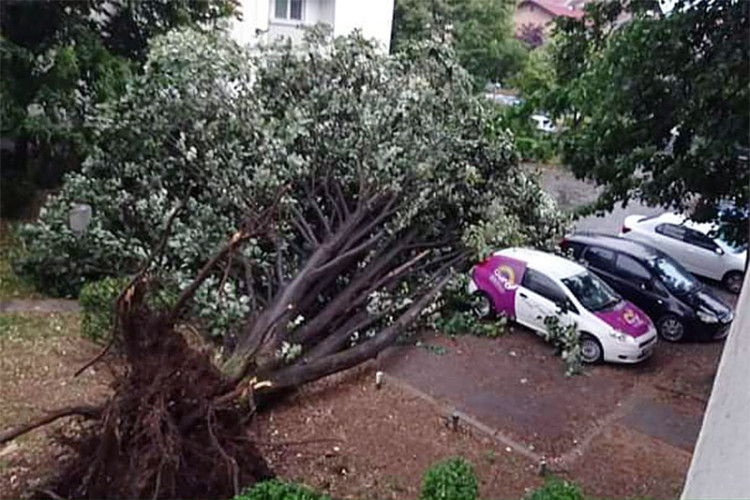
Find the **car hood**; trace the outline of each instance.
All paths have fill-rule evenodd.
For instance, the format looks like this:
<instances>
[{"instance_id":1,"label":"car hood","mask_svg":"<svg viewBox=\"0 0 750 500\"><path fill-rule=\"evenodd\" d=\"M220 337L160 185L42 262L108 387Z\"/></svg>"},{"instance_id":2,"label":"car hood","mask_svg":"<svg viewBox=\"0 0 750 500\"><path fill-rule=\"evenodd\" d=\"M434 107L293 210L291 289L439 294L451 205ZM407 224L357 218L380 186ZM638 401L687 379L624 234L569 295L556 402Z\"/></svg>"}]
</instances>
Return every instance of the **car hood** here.
<instances>
[{"instance_id":1,"label":"car hood","mask_svg":"<svg viewBox=\"0 0 750 500\"><path fill-rule=\"evenodd\" d=\"M732 310L731 306L718 297L705 287L701 287L701 288L687 295L683 299L686 303L696 310L704 310L715 315L720 319L724 319L728 317L732 314Z\"/></svg>"},{"instance_id":2,"label":"car hood","mask_svg":"<svg viewBox=\"0 0 750 500\"><path fill-rule=\"evenodd\" d=\"M593 314L615 329L633 337L638 337L648 332L652 324L647 315L641 310L630 302L623 300L616 305L611 309L593 312Z\"/></svg>"}]
</instances>

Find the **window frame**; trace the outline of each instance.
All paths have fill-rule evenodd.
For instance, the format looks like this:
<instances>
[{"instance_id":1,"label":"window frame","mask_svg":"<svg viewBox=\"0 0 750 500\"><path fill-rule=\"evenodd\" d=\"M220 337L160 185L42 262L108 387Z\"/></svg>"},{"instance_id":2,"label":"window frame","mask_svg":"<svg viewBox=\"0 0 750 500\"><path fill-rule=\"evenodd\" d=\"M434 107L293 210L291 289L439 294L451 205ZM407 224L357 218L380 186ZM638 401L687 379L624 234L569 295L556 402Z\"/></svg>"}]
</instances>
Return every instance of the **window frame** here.
<instances>
[{"instance_id":1,"label":"window frame","mask_svg":"<svg viewBox=\"0 0 750 500\"><path fill-rule=\"evenodd\" d=\"M701 249L716 253L719 246L713 239L701 232L691 228L684 228L685 232L683 241L688 244ZM699 243L691 240L691 235L696 236L698 240L704 239L706 242L705 246Z\"/></svg>"},{"instance_id":2,"label":"window frame","mask_svg":"<svg viewBox=\"0 0 750 500\"><path fill-rule=\"evenodd\" d=\"M585 249L581 254L581 259L588 265L602 271L610 273L614 271L615 264L617 252L613 250L604 247L593 245L588 245ZM597 250L611 253L611 255L608 268L602 268L594 265L587 259L587 255L592 252Z\"/></svg>"},{"instance_id":3,"label":"window frame","mask_svg":"<svg viewBox=\"0 0 750 500\"><path fill-rule=\"evenodd\" d=\"M272 6L273 20L278 22L295 23L299 23L304 21L305 13L305 0L280 0L286 3L285 4L286 8L285 9L284 18L277 15L278 14L277 9L279 0L271 0ZM292 5L293 1L298 1L300 5L300 17L299 19L291 17Z\"/></svg>"},{"instance_id":4,"label":"window frame","mask_svg":"<svg viewBox=\"0 0 750 500\"><path fill-rule=\"evenodd\" d=\"M547 276L543 273L527 267L521 282L521 286L532 292L557 305L561 303L565 303L570 300L563 287ZM549 296L547 291L541 291L528 286L529 282L528 280L539 280L541 287L547 287L551 286L559 292L559 297L556 299ZM545 280L549 283L544 283ZM537 278L537 276L542 278Z\"/></svg>"},{"instance_id":5,"label":"window frame","mask_svg":"<svg viewBox=\"0 0 750 500\"><path fill-rule=\"evenodd\" d=\"M617 251L617 253L614 264L614 271L620 278L628 280L632 279L635 280L639 280L644 283L651 281L654 277L647 267L632 256ZM629 259L645 272L645 276L638 276L626 269L620 267L619 263L621 258L625 261Z\"/></svg>"},{"instance_id":6,"label":"window frame","mask_svg":"<svg viewBox=\"0 0 750 500\"><path fill-rule=\"evenodd\" d=\"M683 226L666 222L657 225L654 229L655 232L660 235L675 240L685 242L686 228ZM674 235L665 233L664 230L665 227L676 230L681 231L682 235L678 237Z\"/></svg>"}]
</instances>

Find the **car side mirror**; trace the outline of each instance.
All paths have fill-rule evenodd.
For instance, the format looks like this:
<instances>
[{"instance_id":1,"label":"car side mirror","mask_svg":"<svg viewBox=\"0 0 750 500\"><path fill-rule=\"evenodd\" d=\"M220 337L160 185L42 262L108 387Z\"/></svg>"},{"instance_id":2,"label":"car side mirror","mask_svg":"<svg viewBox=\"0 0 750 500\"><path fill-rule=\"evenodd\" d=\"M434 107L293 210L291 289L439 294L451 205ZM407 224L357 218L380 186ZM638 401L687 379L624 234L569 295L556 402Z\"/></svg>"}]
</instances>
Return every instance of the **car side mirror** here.
<instances>
[{"instance_id":1,"label":"car side mirror","mask_svg":"<svg viewBox=\"0 0 750 500\"><path fill-rule=\"evenodd\" d=\"M715 253L719 255L723 255L724 253L723 249L717 246L714 251L715 251Z\"/></svg>"}]
</instances>

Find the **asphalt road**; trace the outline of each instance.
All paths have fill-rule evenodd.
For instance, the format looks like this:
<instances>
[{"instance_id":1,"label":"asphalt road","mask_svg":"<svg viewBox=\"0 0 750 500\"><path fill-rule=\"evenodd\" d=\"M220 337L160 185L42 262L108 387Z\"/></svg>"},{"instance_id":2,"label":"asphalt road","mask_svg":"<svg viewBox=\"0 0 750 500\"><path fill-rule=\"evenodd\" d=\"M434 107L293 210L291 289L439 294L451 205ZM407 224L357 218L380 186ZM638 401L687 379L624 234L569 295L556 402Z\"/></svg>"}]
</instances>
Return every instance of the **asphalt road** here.
<instances>
[{"instance_id":1,"label":"asphalt road","mask_svg":"<svg viewBox=\"0 0 750 500\"><path fill-rule=\"evenodd\" d=\"M601 190L593 183L581 181L576 179L562 167L545 165L536 165L526 164L527 168L540 170L543 188L554 197L560 207L566 211L572 211L577 207L594 201ZM593 231L607 234L618 235L624 220L628 215L657 215L667 210L662 207L650 207L635 201L624 207L617 205L613 211L603 216L589 216L576 221L574 227L575 231ZM704 280L716 294L734 307L737 301L737 296L724 290L719 283L708 280Z\"/></svg>"}]
</instances>

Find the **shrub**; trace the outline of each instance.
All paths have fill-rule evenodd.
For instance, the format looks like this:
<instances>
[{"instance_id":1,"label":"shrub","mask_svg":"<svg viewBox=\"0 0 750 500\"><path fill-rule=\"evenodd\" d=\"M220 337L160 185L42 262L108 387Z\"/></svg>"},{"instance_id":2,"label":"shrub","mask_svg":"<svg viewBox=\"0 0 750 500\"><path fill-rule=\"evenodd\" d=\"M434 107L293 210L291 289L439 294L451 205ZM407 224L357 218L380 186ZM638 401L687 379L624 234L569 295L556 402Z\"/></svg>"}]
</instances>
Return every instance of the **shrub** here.
<instances>
[{"instance_id":1,"label":"shrub","mask_svg":"<svg viewBox=\"0 0 750 500\"><path fill-rule=\"evenodd\" d=\"M99 341L107 336L111 331L114 325L114 303L120 292L128 284L129 278L107 278L86 284L82 287L79 298L81 310L81 334L95 341Z\"/></svg>"},{"instance_id":2,"label":"shrub","mask_svg":"<svg viewBox=\"0 0 750 500\"><path fill-rule=\"evenodd\" d=\"M568 376L580 373L582 369L582 360L580 346L580 334L577 329L577 325L573 324L565 326L560 323L559 317L555 316L547 316L544 320L546 331L540 334L546 341L552 343L557 349L566 365L566 375Z\"/></svg>"},{"instance_id":3,"label":"shrub","mask_svg":"<svg viewBox=\"0 0 750 500\"><path fill-rule=\"evenodd\" d=\"M330 500L330 497L314 491L306 487L292 483L289 483L277 480L271 480L258 483L252 487L245 490L232 500Z\"/></svg>"},{"instance_id":4,"label":"shrub","mask_svg":"<svg viewBox=\"0 0 750 500\"><path fill-rule=\"evenodd\" d=\"M533 491L530 495L525 498L528 500L584 500L584 497L579 487L573 483L555 478L548 478L543 486Z\"/></svg>"},{"instance_id":5,"label":"shrub","mask_svg":"<svg viewBox=\"0 0 750 500\"><path fill-rule=\"evenodd\" d=\"M477 481L472 465L461 457L455 457L436 463L427 470L424 476L421 496L421 500L474 500L477 496Z\"/></svg>"}]
</instances>

